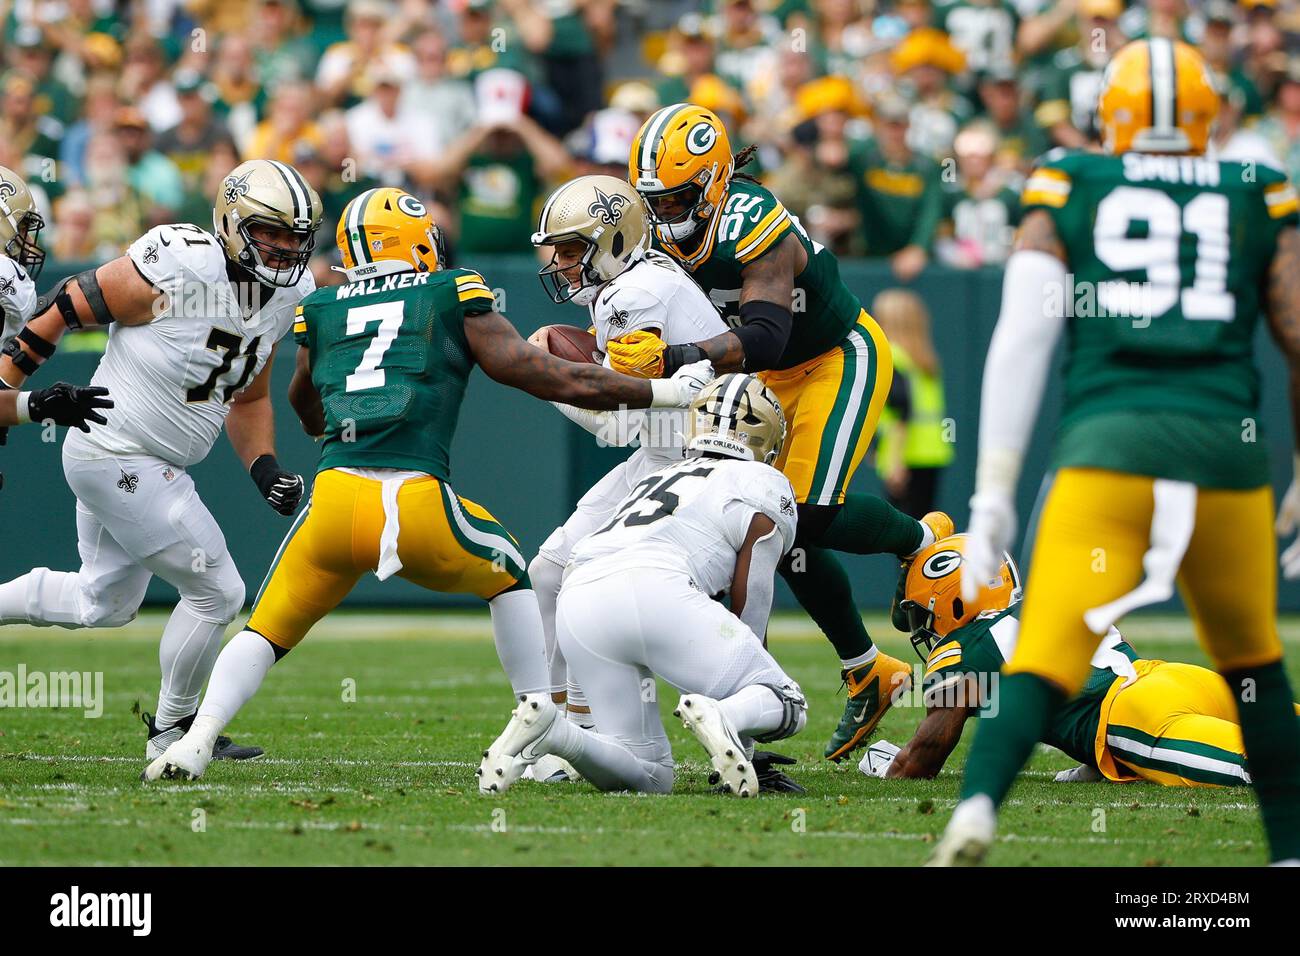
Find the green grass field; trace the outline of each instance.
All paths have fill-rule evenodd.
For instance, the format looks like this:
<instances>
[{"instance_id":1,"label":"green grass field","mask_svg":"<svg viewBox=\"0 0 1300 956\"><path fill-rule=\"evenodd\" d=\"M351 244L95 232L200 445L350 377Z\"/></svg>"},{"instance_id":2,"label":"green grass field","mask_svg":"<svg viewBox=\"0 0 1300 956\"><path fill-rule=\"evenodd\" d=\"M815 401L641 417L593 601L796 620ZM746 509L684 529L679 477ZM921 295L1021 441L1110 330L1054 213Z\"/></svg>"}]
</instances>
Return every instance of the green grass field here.
<instances>
[{"instance_id":1,"label":"green grass field","mask_svg":"<svg viewBox=\"0 0 1300 956\"><path fill-rule=\"evenodd\" d=\"M158 681L156 643L164 618L154 613L121 630L95 632L9 627L0 632L0 671L103 671L104 715L94 720L73 709L0 708L0 865L317 864L908 865L920 862L952 806L972 727L944 773L935 782L889 781L865 778L852 760L833 766L819 757L842 706L834 654L801 617L774 620L772 650L810 697L810 723L802 735L775 747L800 759L793 772L809 793L742 800L711 794L703 752L670 713L677 694L661 684L662 708L678 764L677 791L668 798L599 793L586 784L520 784L501 797L480 797L474 775L480 751L504 726L512 701L493 651L485 615L337 614L327 619L270 677L230 730L237 740L263 745L268 755L255 763L214 763L200 783L140 784L145 733L133 708L153 709ZM1146 785L1055 785L1050 776L1073 761L1041 748L1006 805L993 863L1008 865L1253 865L1266 860L1252 795L1246 790L1179 790ZM1130 622L1125 632L1145 656L1205 662L1182 618L1146 617ZM887 714L880 735L901 745L923 713L917 706ZM1283 623L1295 683L1300 687L1300 620ZM913 655L903 640L884 641L895 655ZM873 634L889 632L884 618L871 618ZM355 682L355 701L345 700L349 680Z\"/></svg>"}]
</instances>

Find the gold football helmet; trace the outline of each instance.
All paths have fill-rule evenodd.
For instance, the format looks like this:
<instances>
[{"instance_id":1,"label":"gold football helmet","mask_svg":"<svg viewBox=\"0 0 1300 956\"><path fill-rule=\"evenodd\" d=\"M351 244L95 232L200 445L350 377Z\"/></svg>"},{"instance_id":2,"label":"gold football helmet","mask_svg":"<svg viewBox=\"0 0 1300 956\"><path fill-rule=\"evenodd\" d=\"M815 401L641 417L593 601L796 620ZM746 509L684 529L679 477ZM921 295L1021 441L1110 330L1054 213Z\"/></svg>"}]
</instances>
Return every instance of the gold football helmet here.
<instances>
[{"instance_id":1,"label":"gold football helmet","mask_svg":"<svg viewBox=\"0 0 1300 956\"><path fill-rule=\"evenodd\" d=\"M434 272L446 267L446 256L441 232L422 202L403 190L393 187L381 187L363 192L348 203L341 214L336 231L336 241L342 257L342 270L350 281L372 276L404 271Z\"/></svg>"},{"instance_id":2,"label":"gold football helmet","mask_svg":"<svg viewBox=\"0 0 1300 956\"><path fill-rule=\"evenodd\" d=\"M306 269L315 245L315 233L323 219L323 204L318 194L293 167L278 161L255 159L240 164L222 181L214 207L214 228L229 259L246 268L267 284L280 287L295 286ZM291 231L296 244L291 248L253 237L249 230L257 225Z\"/></svg>"},{"instance_id":3,"label":"gold football helmet","mask_svg":"<svg viewBox=\"0 0 1300 956\"><path fill-rule=\"evenodd\" d=\"M12 170L0 165L0 252L21 266L32 279L36 278L44 264L45 253L38 243L39 233L45 224L43 218L36 209L33 197L24 179Z\"/></svg>"},{"instance_id":4,"label":"gold football helmet","mask_svg":"<svg viewBox=\"0 0 1300 956\"><path fill-rule=\"evenodd\" d=\"M687 238L708 221L724 200L734 169L733 155L725 126L715 114L700 106L683 102L660 109L649 117L634 140L629 159L629 180L646 202L649 222L655 226L661 239L676 242Z\"/></svg>"},{"instance_id":5,"label":"gold football helmet","mask_svg":"<svg viewBox=\"0 0 1300 956\"><path fill-rule=\"evenodd\" d=\"M773 464L779 457L786 436L786 420L780 404L775 395L753 375L733 373L716 378L696 396L689 407L686 454L713 454Z\"/></svg>"},{"instance_id":6,"label":"gold football helmet","mask_svg":"<svg viewBox=\"0 0 1300 956\"><path fill-rule=\"evenodd\" d=\"M577 268L572 262L562 266L557 252L538 274L544 287L554 302L561 303L571 300L581 305L589 304L603 284L621 274L644 255L650 245L650 234L644 208L637 193L625 182L612 176L590 175L574 179L553 192L541 211L537 232L530 239L535 246L552 246L567 240L579 240L587 247L580 261L578 284L574 285L566 276Z\"/></svg>"},{"instance_id":7,"label":"gold football helmet","mask_svg":"<svg viewBox=\"0 0 1300 956\"><path fill-rule=\"evenodd\" d=\"M966 535L954 534L937 541L916 555L907 569L903 595L897 608L906 616L913 646L924 661L936 641L987 612L1004 610L1021 601L1022 590L1019 572L1012 558L1005 552L997 575L973 602L963 602L961 595L961 576Z\"/></svg>"},{"instance_id":8,"label":"gold football helmet","mask_svg":"<svg viewBox=\"0 0 1300 956\"><path fill-rule=\"evenodd\" d=\"M1164 38L1136 40L1124 46L1106 66L1098 101L1098 121L1104 148L1111 153L1136 152L1202 154L1206 149L1220 102L1211 74L1201 54L1189 44Z\"/></svg>"}]
</instances>

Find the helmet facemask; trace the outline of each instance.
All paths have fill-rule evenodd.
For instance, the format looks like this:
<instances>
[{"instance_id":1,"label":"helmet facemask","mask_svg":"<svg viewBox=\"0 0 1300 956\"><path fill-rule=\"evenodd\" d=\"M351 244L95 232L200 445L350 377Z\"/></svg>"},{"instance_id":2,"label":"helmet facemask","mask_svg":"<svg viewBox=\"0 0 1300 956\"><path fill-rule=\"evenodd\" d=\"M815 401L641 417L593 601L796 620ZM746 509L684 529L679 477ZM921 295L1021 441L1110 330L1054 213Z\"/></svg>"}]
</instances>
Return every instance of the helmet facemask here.
<instances>
[{"instance_id":1,"label":"helmet facemask","mask_svg":"<svg viewBox=\"0 0 1300 956\"><path fill-rule=\"evenodd\" d=\"M638 189L645 202L647 220L658 232L661 238L675 242L686 239L695 234L701 225L707 222L715 208L704 198L713 176L712 171L704 170L696 180L671 189L653 191ZM682 205L682 211L675 212L670 218L661 213L657 204L681 196L686 200Z\"/></svg>"},{"instance_id":2,"label":"helmet facemask","mask_svg":"<svg viewBox=\"0 0 1300 956\"><path fill-rule=\"evenodd\" d=\"M251 271L261 280L270 285L283 288L296 285L306 270L315 246L316 238L314 230L302 227L290 229L276 219L256 215L241 219L234 210L229 214L236 219L235 226L238 234L243 241L243 247L239 255L239 263ZM299 240L298 249L281 247L262 239L255 238L251 233L251 226L266 225L282 230L288 230ZM287 265L276 267L267 264L271 260L287 260Z\"/></svg>"},{"instance_id":3,"label":"helmet facemask","mask_svg":"<svg viewBox=\"0 0 1300 956\"><path fill-rule=\"evenodd\" d=\"M587 237L576 233L570 233L555 237L546 237L547 241L553 248L552 258L538 273L541 283L553 302L560 304L571 301L579 305L589 305L607 280L598 273L592 262L598 251L597 244ZM581 241L585 249L579 260L566 266L560 263L557 246L562 242ZM580 268L580 283L576 286L572 285L564 273Z\"/></svg>"},{"instance_id":4,"label":"helmet facemask","mask_svg":"<svg viewBox=\"0 0 1300 956\"><path fill-rule=\"evenodd\" d=\"M932 596L927 607L909 599L899 601L898 608L905 616L912 646L923 662L928 661L929 655L940 636L934 629L935 621L935 612L934 608L937 598Z\"/></svg>"},{"instance_id":5,"label":"helmet facemask","mask_svg":"<svg viewBox=\"0 0 1300 956\"><path fill-rule=\"evenodd\" d=\"M47 254L39 245L39 234L46 224L40 214L34 210L27 210L12 223L14 234L6 244L3 251L5 255L23 268L31 279L35 280L41 271Z\"/></svg>"}]
</instances>

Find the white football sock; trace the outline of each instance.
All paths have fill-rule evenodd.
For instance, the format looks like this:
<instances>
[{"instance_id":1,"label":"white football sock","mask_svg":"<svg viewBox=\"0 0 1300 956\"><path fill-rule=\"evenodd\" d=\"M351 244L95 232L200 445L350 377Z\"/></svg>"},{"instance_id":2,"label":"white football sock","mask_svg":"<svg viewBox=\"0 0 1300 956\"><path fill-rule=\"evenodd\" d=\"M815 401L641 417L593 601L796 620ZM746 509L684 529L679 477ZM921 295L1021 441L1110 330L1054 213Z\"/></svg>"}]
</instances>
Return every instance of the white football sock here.
<instances>
[{"instance_id":1,"label":"white football sock","mask_svg":"<svg viewBox=\"0 0 1300 956\"><path fill-rule=\"evenodd\" d=\"M753 737L777 731L784 724L785 710L783 702L771 688L763 685L751 685L718 702L719 708L735 730L743 737Z\"/></svg>"},{"instance_id":2,"label":"white football sock","mask_svg":"<svg viewBox=\"0 0 1300 956\"><path fill-rule=\"evenodd\" d=\"M81 615L78 598L79 579L77 573L52 571L47 568L38 568L0 586L0 624L28 623L38 626L58 625L68 627L81 627Z\"/></svg>"},{"instance_id":3,"label":"white football sock","mask_svg":"<svg viewBox=\"0 0 1300 956\"><path fill-rule=\"evenodd\" d=\"M529 693L551 693L542 620L535 591L530 590L512 590L498 595L489 602L496 648L498 656L517 698Z\"/></svg>"},{"instance_id":4,"label":"white football sock","mask_svg":"<svg viewBox=\"0 0 1300 956\"><path fill-rule=\"evenodd\" d=\"M208 621L196 616L186 600L182 600L172 612L161 638L159 656L162 678L155 719L158 729L164 729L195 713L203 686L212 670L219 651L226 624Z\"/></svg>"},{"instance_id":5,"label":"white football sock","mask_svg":"<svg viewBox=\"0 0 1300 956\"><path fill-rule=\"evenodd\" d=\"M221 728L228 724L242 707L257 691L276 659L272 645L261 635L249 630L243 630L230 640L221 651L212 670L211 680L198 712L197 726L201 718L213 718L217 723L215 731L211 731L214 741Z\"/></svg>"},{"instance_id":6,"label":"white football sock","mask_svg":"<svg viewBox=\"0 0 1300 956\"><path fill-rule=\"evenodd\" d=\"M563 574L563 567L540 552L529 565L528 574L534 590L541 616L550 681L551 694L558 694L565 690L567 668L563 656L558 647L555 630L556 607Z\"/></svg>"},{"instance_id":7,"label":"white football sock","mask_svg":"<svg viewBox=\"0 0 1300 956\"><path fill-rule=\"evenodd\" d=\"M596 726L585 693L571 679L567 683L566 706L566 719L577 726L590 730Z\"/></svg>"},{"instance_id":8,"label":"white football sock","mask_svg":"<svg viewBox=\"0 0 1300 956\"><path fill-rule=\"evenodd\" d=\"M555 720L540 743L550 753L568 760L583 777L602 791L632 790L655 793L668 793L672 789L674 774L670 758L666 765L640 758L618 740L577 726L567 721Z\"/></svg>"}]
</instances>

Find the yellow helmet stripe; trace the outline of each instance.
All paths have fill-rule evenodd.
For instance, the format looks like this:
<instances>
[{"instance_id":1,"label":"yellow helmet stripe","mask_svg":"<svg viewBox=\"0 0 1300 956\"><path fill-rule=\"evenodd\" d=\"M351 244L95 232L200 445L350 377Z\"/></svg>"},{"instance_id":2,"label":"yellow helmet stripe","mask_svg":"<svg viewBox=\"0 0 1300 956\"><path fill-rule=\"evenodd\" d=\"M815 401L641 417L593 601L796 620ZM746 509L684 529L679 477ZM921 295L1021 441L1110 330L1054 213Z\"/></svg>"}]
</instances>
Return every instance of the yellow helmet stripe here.
<instances>
[{"instance_id":1,"label":"yellow helmet stripe","mask_svg":"<svg viewBox=\"0 0 1300 956\"><path fill-rule=\"evenodd\" d=\"M1173 43L1167 38L1153 38L1148 41L1151 99L1152 128L1161 134L1172 133L1176 127L1176 115L1177 79Z\"/></svg>"}]
</instances>

